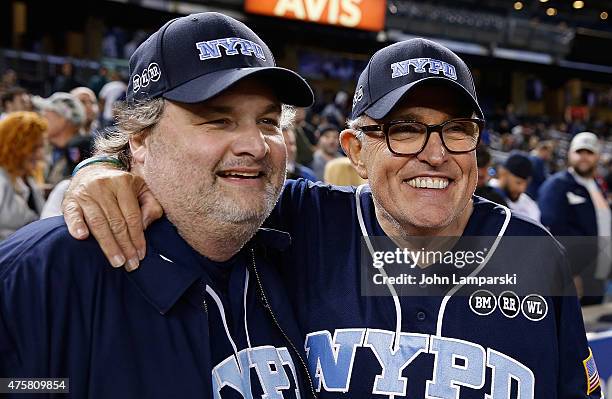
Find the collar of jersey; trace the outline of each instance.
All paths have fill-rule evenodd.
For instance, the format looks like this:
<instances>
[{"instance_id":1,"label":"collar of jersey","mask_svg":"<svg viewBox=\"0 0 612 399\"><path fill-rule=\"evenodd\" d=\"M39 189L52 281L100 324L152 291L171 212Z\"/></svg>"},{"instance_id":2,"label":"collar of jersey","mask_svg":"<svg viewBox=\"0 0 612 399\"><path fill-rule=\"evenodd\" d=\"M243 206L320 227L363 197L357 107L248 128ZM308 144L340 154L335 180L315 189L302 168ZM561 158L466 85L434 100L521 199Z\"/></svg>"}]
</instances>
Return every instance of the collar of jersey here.
<instances>
[{"instance_id":1,"label":"collar of jersey","mask_svg":"<svg viewBox=\"0 0 612 399\"><path fill-rule=\"evenodd\" d=\"M147 301L161 314L167 313L170 309L196 281L202 279L206 282L210 282L205 272L207 263L212 261L201 255L192 248L188 244L178 233L174 225L164 216L153 224L146 230L145 235L147 242L147 254L136 271L129 273L128 277L134 282ZM260 228L252 241L263 245L281 250L286 248L291 242L289 234L278 230Z\"/></svg>"}]
</instances>

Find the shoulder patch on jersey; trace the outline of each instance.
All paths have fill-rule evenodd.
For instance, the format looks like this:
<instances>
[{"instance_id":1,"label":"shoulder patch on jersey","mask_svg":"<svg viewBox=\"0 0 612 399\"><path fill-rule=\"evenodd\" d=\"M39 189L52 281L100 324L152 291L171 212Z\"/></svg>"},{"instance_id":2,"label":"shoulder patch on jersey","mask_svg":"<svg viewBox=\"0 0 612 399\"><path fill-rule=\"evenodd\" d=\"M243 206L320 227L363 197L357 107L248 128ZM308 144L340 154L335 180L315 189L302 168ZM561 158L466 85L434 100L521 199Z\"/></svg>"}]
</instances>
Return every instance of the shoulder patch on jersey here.
<instances>
[{"instance_id":1,"label":"shoulder patch on jersey","mask_svg":"<svg viewBox=\"0 0 612 399\"><path fill-rule=\"evenodd\" d=\"M583 361L583 365L585 370L587 383L587 395L589 395L595 391L601 384L598 372L592 352L589 347L589 356Z\"/></svg>"}]
</instances>

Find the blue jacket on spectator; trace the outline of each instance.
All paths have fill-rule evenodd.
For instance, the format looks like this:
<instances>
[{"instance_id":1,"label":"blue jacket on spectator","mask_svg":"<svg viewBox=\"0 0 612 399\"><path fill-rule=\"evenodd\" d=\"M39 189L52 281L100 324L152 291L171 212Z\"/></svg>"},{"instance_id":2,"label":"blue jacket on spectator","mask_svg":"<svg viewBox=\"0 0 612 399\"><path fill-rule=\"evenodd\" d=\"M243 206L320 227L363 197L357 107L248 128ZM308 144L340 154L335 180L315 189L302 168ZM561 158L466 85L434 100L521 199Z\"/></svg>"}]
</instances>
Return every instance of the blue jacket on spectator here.
<instances>
[{"instance_id":1,"label":"blue jacket on spectator","mask_svg":"<svg viewBox=\"0 0 612 399\"><path fill-rule=\"evenodd\" d=\"M536 201L538 200L539 189L544 182L547 178L549 174L548 168L544 160L539 157L535 156L530 156L529 158L532 164L532 170L533 172L531 180L527 188L526 192L530 197Z\"/></svg>"},{"instance_id":2,"label":"blue jacket on spectator","mask_svg":"<svg viewBox=\"0 0 612 399\"><path fill-rule=\"evenodd\" d=\"M550 231L554 236L597 236L598 232L595 208L587 189L576 181L568 170L557 173L544 182L539 190L538 203L542 214L541 221Z\"/></svg>"},{"instance_id":3,"label":"blue jacket on spectator","mask_svg":"<svg viewBox=\"0 0 612 399\"><path fill-rule=\"evenodd\" d=\"M570 172L566 170L557 173L544 182L539 191L538 203L541 211L541 222L566 248L573 274L581 276L585 296L581 300L582 305L600 303L605 289L605 282L594 277L595 273L599 251L597 218L595 207L587 188L577 182Z\"/></svg>"}]
</instances>

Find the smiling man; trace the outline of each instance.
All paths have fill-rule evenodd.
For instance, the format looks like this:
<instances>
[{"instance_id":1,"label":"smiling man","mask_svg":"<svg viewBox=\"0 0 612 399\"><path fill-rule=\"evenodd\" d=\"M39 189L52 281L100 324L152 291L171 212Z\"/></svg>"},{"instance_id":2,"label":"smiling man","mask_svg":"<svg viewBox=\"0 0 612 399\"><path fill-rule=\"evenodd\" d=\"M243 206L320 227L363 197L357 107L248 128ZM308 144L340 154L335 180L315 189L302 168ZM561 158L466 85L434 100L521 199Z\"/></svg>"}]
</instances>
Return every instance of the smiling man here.
<instances>
[{"instance_id":1,"label":"smiling man","mask_svg":"<svg viewBox=\"0 0 612 399\"><path fill-rule=\"evenodd\" d=\"M446 48L428 40L414 39L388 46L374 54L357 83L349 128L342 132L341 143L360 176L370 183L359 187L337 187L300 181L289 181L266 224L291 233L292 247L274 257L303 335L309 369L320 398L336 398L345 394L352 398L494 398L599 398L599 379L586 340L576 296L544 296L531 288L568 281L563 251L541 226L512 214L508 208L473 196L477 180L476 149L484 123L469 68L459 57ZM520 287L504 285L485 291L463 283L444 287L441 295L426 296L417 286L408 290L413 296L398 296L399 288L388 281L373 296L364 273L372 269L376 238L394 242L409 241L418 235L430 241L437 237L492 236L491 244L472 268L466 267L463 277L499 277L500 273L514 273L533 278ZM112 175L127 177L125 172L98 167L78 173L74 184L84 188L72 191L65 201L65 214L72 232L88 229L81 219L83 210L93 233L110 232L104 216L86 199L85 194L94 187L101 187L94 203L107 210L122 209L130 220L140 220L139 210L132 204L116 203L115 194L132 190ZM104 248L139 248L140 230L126 227L122 233L99 241ZM500 242L504 236L529 236L520 248ZM456 271L465 258L454 251ZM444 271L438 261L423 270ZM143 205L144 218L150 218L152 204ZM377 275L386 277L384 266Z\"/></svg>"},{"instance_id":2,"label":"smiling man","mask_svg":"<svg viewBox=\"0 0 612 399\"><path fill-rule=\"evenodd\" d=\"M131 78L125 107L119 114L117 128L108 139L98 142L98 150L121 157L138 179L129 181L136 186L145 182L166 213L147 230L148 247L127 263L132 269L142 259L143 267L134 273L108 269L104 254L94 240L79 242L71 238L61 217L29 225L0 245L0 378L69 378L63 389L76 398L213 398L313 396L314 391L307 376L300 335L279 277L269 263L269 256L289 244L287 233L259 228L273 208L284 186L286 155L281 126L288 113L287 105L310 106L314 97L308 84L294 72L276 66L270 50L253 31L238 21L217 13L202 13L175 19L164 25L138 48L130 60ZM22 393L19 383L0 387L2 393ZM119 201L136 201L130 189ZM149 193L140 189L141 201Z\"/></svg>"}]
</instances>

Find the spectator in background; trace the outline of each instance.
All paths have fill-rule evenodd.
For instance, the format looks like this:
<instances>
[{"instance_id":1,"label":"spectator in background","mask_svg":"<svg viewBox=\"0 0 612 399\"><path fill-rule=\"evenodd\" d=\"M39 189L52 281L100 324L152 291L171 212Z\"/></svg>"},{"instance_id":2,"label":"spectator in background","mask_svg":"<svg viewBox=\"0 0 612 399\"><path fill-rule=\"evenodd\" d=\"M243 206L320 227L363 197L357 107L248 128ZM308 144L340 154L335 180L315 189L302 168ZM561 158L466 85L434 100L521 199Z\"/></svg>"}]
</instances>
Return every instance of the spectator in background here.
<instances>
[{"instance_id":1,"label":"spectator in background","mask_svg":"<svg viewBox=\"0 0 612 399\"><path fill-rule=\"evenodd\" d=\"M282 130L287 151L287 179L295 179L302 178L313 181L317 181L317 179L314 172L309 168L296 162L297 146L296 147L295 131L290 127L284 127Z\"/></svg>"},{"instance_id":2,"label":"spectator in background","mask_svg":"<svg viewBox=\"0 0 612 399\"><path fill-rule=\"evenodd\" d=\"M328 125L330 124L321 126L318 130L319 142L318 140L317 149L314 153L311 168L315 173L318 180L323 181L325 168L326 164L333 159L340 157L339 150L339 129L334 125Z\"/></svg>"},{"instance_id":3,"label":"spectator in background","mask_svg":"<svg viewBox=\"0 0 612 399\"><path fill-rule=\"evenodd\" d=\"M0 241L4 239L18 229L37 219L44 205L44 199L31 175L44 155L44 133L47 129L47 122L35 112L13 112L0 122Z\"/></svg>"},{"instance_id":4,"label":"spectator in background","mask_svg":"<svg viewBox=\"0 0 612 399\"><path fill-rule=\"evenodd\" d=\"M512 152L503 164L498 167L498 179L491 179L489 184L496 189L498 193L504 198L505 202L510 209L531 219L539 223L540 221L540 211L536 202L525 193L529 182L533 174L532 165L527 155L519 152Z\"/></svg>"},{"instance_id":5,"label":"spectator in background","mask_svg":"<svg viewBox=\"0 0 612 399\"><path fill-rule=\"evenodd\" d=\"M348 99L349 98L347 93L343 91L339 91L336 95L334 99L334 103L327 105L323 110L321 114L323 120L328 123L333 124L337 126L343 126L346 121L346 114Z\"/></svg>"},{"instance_id":6,"label":"spectator in background","mask_svg":"<svg viewBox=\"0 0 612 399\"><path fill-rule=\"evenodd\" d=\"M10 69L6 69L8 70L4 71L0 80L0 94L1 94L12 88L17 86L18 84L18 79L17 74L14 70Z\"/></svg>"},{"instance_id":7,"label":"spectator in background","mask_svg":"<svg viewBox=\"0 0 612 399\"><path fill-rule=\"evenodd\" d=\"M532 164L533 170L533 175L526 192L531 198L537 201L538 197L538 191L540 187L548 177L550 173L549 171L548 164L552 160L554 149L554 144L550 141L541 141L536 146L529 158Z\"/></svg>"},{"instance_id":8,"label":"spectator in background","mask_svg":"<svg viewBox=\"0 0 612 399\"><path fill-rule=\"evenodd\" d=\"M60 75L57 76L53 85L53 92L68 92L77 87L82 85L77 80L74 75L74 68L71 62L65 62L62 66Z\"/></svg>"},{"instance_id":9,"label":"spectator in background","mask_svg":"<svg viewBox=\"0 0 612 399\"><path fill-rule=\"evenodd\" d=\"M18 87L13 87L4 92L1 96L2 114L0 115L0 119L4 118L8 114L13 112L22 111L32 111L32 106L30 96L26 90L22 88Z\"/></svg>"},{"instance_id":10,"label":"spectator in background","mask_svg":"<svg viewBox=\"0 0 612 399\"><path fill-rule=\"evenodd\" d=\"M93 149L93 137L89 136L77 136L69 142L66 148L67 170L71 171L82 161L92 155ZM65 179L56 184L52 191L51 191L45 204L40 214L40 219L44 219L50 217L62 215L61 204L63 200L64 194L70 183L70 179Z\"/></svg>"},{"instance_id":11,"label":"spectator in background","mask_svg":"<svg viewBox=\"0 0 612 399\"><path fill-rule=\"evenodd\" d=\"M302 131L304 135L308 140L311 146L315 146L318 141L318 137L316 137L316 127L319 124L315 124L312 120L315 115L311 109L301 108L296 108L295 118L293 123L298 129Z\"/></svg>"},{"instance_id":12,"label":"spectator in background","mask_svg":"<svg viewBox=\"0 0 612 399\"><path fill-rule=\"evenodd\" d=\"M141 43L144 42L149 35L145 31L139 30L133 35L131 40L124 45L123 52L123 58L129 59L136 50Z\"/></svg>"},{"instance_id":13,"label":"spectator in background","mask_svg":"<svg viewBox=\"0 0 612 399\"><path fill-rule=\"evenodd\" d=\"M358 174L350 161L350 159L346 157L341 157L331 160L326 164L324 172L324 182L330 184L344 186L358 186L367 182L367 180L362 179Z\"/></svg>"},{"instance_id":14,"label":"spectator in background","mask_svg":"<svg viewBox=\"0 0 612 399\"><path fill-rule=\"evenodd\" d=\"M42 111L43 116L47 119L48 125L48 139L53 148L51 156L50 168L47 175L47 183L54 185L58 183L71 175L72 170L68 168L68 158L66 150L70 141L79 135L79 131L85 120L85 109L79 100L74 96L68 93L63 93L55 93L47 99L38 99L34 102Z\"/></svg>"},{"instance_id":15,"label":"spectator in background","mask_svg":"<svg viewBox=\"0 0 612 399\"><path fill-rule=\"evenodd\" d=\"M612 156L608 155L606 160L604 162L604 172L602 175L605 186L605 190L608 203L612 205Z\"/></svg>"},{"instance_id":16,"label":"spectator in background","mask_svg":"<svg viewBox=\"0 0 612 399\"><path fill-rule=\"evenodd\" d=\"M86 117L83 125L80 130L81 135L90 135L95 136L98 129L98 120L99 111L98 102L95 93L90 88L81 86L72 90L70 93L80 101L84 108Z\"/></svg>"},{"instance_id":17,"label":"spectator in background","mask_svg":"<svg viewBox=\"0 0 612 399\"><path fill-rule=\"evenodd\" d=\"M113 108L116 102L124 96L127 89L127 85L121 78L119 71L113 71L111 74L111 81L103 86L99 94L99 104L102 111L101 120L101 127L104 128L113 124L114 119Z\"/></svg>"},{"instance_id":18,"label":"spectator in background","mask_svg":"<svg viewBox=\"0 0 612 399\"><path fill-rule=\"evenodd\" d=\"M605 288L605 283L610 273L610 236L612 229L612 217L610 207L595 179L595 175L601 151L599 140L595 134L588 132L581 132L572 139L568 156L569 168L550 177L539 189L539 202L542 213L542 223L558 238L565 236L585 236L596 237L592 240L584 240L580 242L561 240L565 244L573 270L578 291L585 295L580 302L584 305L601 303Z\"/></svg>"},{"instance_id":19,"label":"spectator in background","mask_svg":"<svg viewBox=\"0 0 612 399\"><path fill-rule=\"evenodd\" d=\"M483 146L479 146L476 151L478 174L477 186L475 192L476 195L502 205L507 205L504 197L497 192L494 188L489 185L489 182L491 178L489 171L491 167L491 155L487 148Z\"/></svg>"},{"instance_id":20,"label":"spectator in background","mask_svg":"<svg viewBox=\"0 0 612 399\"><path fill-rule=\"evenodd\" d=\"M297 154L296 155L296 162L303 165L311 165L313 158L313 154L315 150L314 146L318 140L315 127L306 121L306 109L302 108L297 108L293 125L293 129L295 138Z\"/></svg>"},{"instance_id":21,"label":"spectator in background","mask_svg":"<svg viewBox=\"0 0 612 399\"><path fill-rule=\"evenodd\" d=\"M2 93L1 97L2 104L2 108L5 112L28 111L32 111L32 106L29 94L27 90L21 87L15 86L8 89Z\"/></svg>"},{"instance_id":22,"label":"spectator in background","mask_svg":"<svg viewBox=\"0 0 612 399\"><path fill-rule=\"evenodd\" d=\"M108 76L108 69L102 65L98 71L98 73L92 76L89 81L88 86L91 90L92 89L96 96L98 96L102 88L108 81L107 74Z\"/></svg>"}]
</instances>

